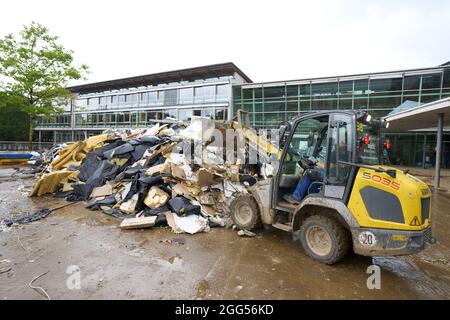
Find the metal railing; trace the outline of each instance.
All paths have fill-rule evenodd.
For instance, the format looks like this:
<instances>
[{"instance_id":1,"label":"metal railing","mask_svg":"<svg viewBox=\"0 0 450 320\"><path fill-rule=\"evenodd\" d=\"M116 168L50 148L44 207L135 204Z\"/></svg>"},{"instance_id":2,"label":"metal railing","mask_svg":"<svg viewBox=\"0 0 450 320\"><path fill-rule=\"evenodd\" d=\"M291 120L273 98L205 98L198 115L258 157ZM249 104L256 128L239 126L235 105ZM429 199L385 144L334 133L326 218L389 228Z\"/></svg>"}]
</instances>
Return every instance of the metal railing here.
<instances>
[{"instance_id":1,"label":"metal railing","mask_svg":"<svg viewBox=\"0 0 450 320\"><path fill-rule=\"evenodd\" d=\"M0 141L0 151L29 151L28 148L28 142L26 141ZM35 151L39 151L44 149L48 149L52 148L55 144L52 142L40 142L33 141L33 150Z\"/></svg>"}]
</instances>

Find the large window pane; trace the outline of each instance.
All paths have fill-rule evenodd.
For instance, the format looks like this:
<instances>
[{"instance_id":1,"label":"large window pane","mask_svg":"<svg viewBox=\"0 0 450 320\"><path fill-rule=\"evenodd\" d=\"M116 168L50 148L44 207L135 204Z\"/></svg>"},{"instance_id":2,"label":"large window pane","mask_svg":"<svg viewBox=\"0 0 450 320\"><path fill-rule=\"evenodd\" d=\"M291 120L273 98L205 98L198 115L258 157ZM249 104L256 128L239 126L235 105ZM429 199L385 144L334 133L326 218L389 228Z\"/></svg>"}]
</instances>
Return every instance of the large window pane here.
<instances>
[{"instance_id":1,"label":"large window pane","mask_svg":"<svg viewBox=\"0 0 450 320\"><path fill-rule=\"evenodd\" d=\"M353 108L352 101L352 97L348 98L346 98L340 97L339 102L339 109L342 110L351 110Z\"/></svg>"},{"instance_id":2,"label":"large window pane","mask_svg":"<svg viewBox=\"0 0 450 320\"><path fill-rule=\"evenodd\" d=\"M345 98L349 97L353 95L353 81L343 81L339 82L339 94L340 96Z\"/></svg>"},{"instance_id":3,"label":"large window pane","mask_svg":"<svg viewBox=\"0 0 450 320\"><path fill-rule=\"evenodd\" d=\"M265 120L265 125L270 126L277 126L283 122L286 121L286 113L284 112L280 112L278 113L266 113L264 114Z\"/></svg>"},{"instance_id":4,"label":"large window pane","mask_svg":"<svg viewBox=\"0 0 450 320\"><path fill-rule=\"evenodd\" d=\"M233 86L233 98L234 100L238 100L242 98L241 89L242 89L241 86Z\"/></svg>"},{"instance_id":5,"label":"large window pane","mask_svg":"<svg viewBox=\"0 0 450 320\"><path fill-rule=\"evenodd\" d=\"M229 99L230 93L230 85L228 84L225 84L221 85L217 85L216 89L217 91L217 101L226 101Z\"/></svg>"},{"instance_id":6,"label":"large window pane","mask_svg":"<svg viewBox=\"0 0 450 320\"><path fill-rule=\"evenodd\" d=\"M214 108L204 108L202 109L201 110L201 116L204 117L212 119L214 118Z\"/></svg>"},{"instance_id":7,"label":"large window pane","mask_svg":"<svg viewBox=\"0 0 450 320\"><path fill-rule=\"evenodd\" d=\"M227 120L227 110L225 109L216 109L215 115L215 119L218 120Z\"/></svg>"},{"instance_id":8,"label":"large window pane","mask_svg":"<svg viewBox=\"0 0 450 320\"><path fill-rule=\"evenodd\" d=\"M193 112L193 110L191 109L180 109L178 113L178 120L186 122L190 122L192 118Z\"/></svg>"},{"instance_id":9,"label":"large window pane","mask_svg":"<svg viewBox=\"0 0 450 320\"><path fill-rule=\"evenodd\" d=\"M150 92L148 92L148 104L151 106L155 106L157 104L158 98L158 92L154 91Z\"/></svg>"},{"instance_id":10,"label":"large window pane","mask_svg":"<svg viewBox=\"0 0 450 320\"><path fill-rule=\"evenodd\" d=\"M442 73L435 73L437 74L423 75L422 78L421 103L425 103L437 100L440 98L441 88Z\"/></svg>"},{"instance_id":11,"label":"large window pane","mask_svg":"<svg viewBox=\"0 0 450 320\"><path fill-rule=\"evenodd\" d=\"M178 90L174 89L170 89L172 90L166 90L164 94L164 105L167 106L176 105L177 103L177 98Z\"/></svg>"},{"instance_id":12,"label":"large window pane","mask_svg":"<svg viewBox=\"0 0 450 320\"><path fill-rule=\"evenodd\" d=\"M368 107L368 100L365 96L365 98L355 98L354 101L354 109L367 109Z\"/></svg>"},{"instance_id":13,"label":"large window pane","mask_svg":"<svg viewBox=\"0 0 450 320\"><path fill-rule=\"evenodd\" d=\"M281 86L277 87L264 87L264 98L267 99L279 100L285 98L285 88L284 86Z\"/></svg>"},{"instance_id":14,"label":"large window pane","mask_svg":"<svg viewBox=\"0 0 450 320\"><path fill-rule=\"evenodd\" d=\"M118 98L118 105L122 107L125 106L126 102L126 95L119 95Z\"/></svg>"},{"instance_id":15,"label":"large window pane","mask_svg":"<svg viewBox=\"0 0 450 320\"><path fill-rule=\"evenodd\" d=\"M382 94L382 95L387 92L400 92L402 89L402 78L393 78L389 79L374 79L370 81L370 90L372 95L377 94Z\"/></svg>"},{"instance_id":16,"label":"large window pane","mask_svg":"<svg viewBox=\"0 0 450 320\"><path fill-rule=\"evenodd\" d=\"M311 88L312 92L312 110L330 110L337 109L337 102L338 82L331 82L333 83L312 84Z\"/></svg>"},{"instance_id":17,"label":"large window pane","mask_svg":"<svg viewBox=\"0 0 450 320\"><path fill-rule=\"evenodd\" d=\"M444 72L443 85L443 97L446 96L444 97L450 96L450 68L446 68Z\"/></svg>"},{"instance_id":18,"label":"large window pane","mask_svg":"<svg viewBox=\"0 0 450 320\"><path fill-rule=\"evenodd\" d=\"M261 88L254 88L254 96L255 100L260 99L262 99L263 95L263 89Z\"/></svg>"},{"instance_id":19,"label":"large window pane","mask_svg":"<svg viewBox=\"0 0 450 320\"><path fill-rule=\"evenodd\" d=\"M299 94L299 89L298 85L294 85L296 86L288 86L286 87L287 97L290 98L298 98Z\"/></svg>"},{"instance_id":20,"label":"large window pane","mask_svg":"<svg viewBox=\"0 0 450 320\"><path fill-rule=\"evenodd\" d=\"M264 112L285 112L285 103L283 102L265 102L264 105Z\"/></svg>"},{"instance_id":21,"label":"large window pane","mask_svg":"<svg viewBox=\"0 0 450 320\"><path fill-rule=\"evenodd\" d=\"M355 80L354 83L354 89L353 94L356 96L367 95L368 87L368 79L361 79L359 80Z\"/></svg>"},{"instance_id":22,"label":"large window pane","mask_svg":"<svg viewBox=\"0 0 450 320\"><path fill-rule=\"evenodd\" d=\"M248 100L252 100L253 98L253 89L251 88L249 89L243 89L243 99Z\"/></svg>"},{"instance_id":23,"label":"large window pane","mask_svg":"<svg viewBox=\"0 0 450 320\"><path fill-rule=\"evenodd\" d=\"M177 109L165 109L167 110L163 110L163 119L168 118L166 117L174 118L178 118L177 111Z\"/></svg>"},{"instance_id":24,"label":"large window pane","mask_svg":"<svg viewBox=\"0 0 450 320\"><path fill-rule=\"evenodd\" d=\"M401 104L401 96L399 95L397 96L388 96L384 97L370 96L369 103L369 109L393 109Z\"/></svg>"},{"instance_id":25,"label":"large window pane","mask_svg":"<svg viewBox=\"0 0 450 320\"><path fill-rule=\"evenodd\" d=\"M193 88L184 88L180 89L180 104L192 104L193 102Z\"/></svg>"},{"instance_id":26,"label":"large window pane","mask_svg":"<svg viewBox=\"0 0 450 320\"><path fill-rule=\"evenodd\" d=\"M296 100L292 100L294 101L288 101L287 104L287 111L298 111L298 101Z\"/></svg>"}]
</instances>

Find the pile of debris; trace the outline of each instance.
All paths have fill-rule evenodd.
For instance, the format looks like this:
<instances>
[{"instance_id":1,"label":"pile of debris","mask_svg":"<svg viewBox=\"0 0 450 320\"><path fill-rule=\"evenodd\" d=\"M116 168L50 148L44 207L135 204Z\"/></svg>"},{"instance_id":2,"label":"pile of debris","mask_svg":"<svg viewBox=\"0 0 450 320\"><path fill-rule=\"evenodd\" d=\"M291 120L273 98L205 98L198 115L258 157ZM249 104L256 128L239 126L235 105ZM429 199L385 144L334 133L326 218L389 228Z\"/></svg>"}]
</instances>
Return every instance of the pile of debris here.
<instances>
[{"instance_id":1,"label":"pile of debris","mask_svg":"<svg viewBox=\"0 0 450 320\"><path fill-rule=\"evenodd\" d=\"M235 155L239 152L248 152L250 147L248 141L240 147L236 146L233 150L225 150L225 143L214 143L214 132L222 133L233 127L232 124L222 123L199 117L193 119L190 125L186 126L178 122L159 123L150 128L125 132L121 131L107 130L100 135L70 144L60 150L58 155L50 162L29 196L40 196L51 192L70 201L87 201L87 209L100 210L109 215L122 219L121 227L125 229L158 226L170 226L175 233L186 232L192 234L204 231L209 231L209 227L233 225L229 213L231 204L236 197L248 193L247 189L264 178L261 172L268 170L259 163L253 164L244 163ZM232 162L229 161L230 152L234 153Z\"/></svg>"}]
</instances>

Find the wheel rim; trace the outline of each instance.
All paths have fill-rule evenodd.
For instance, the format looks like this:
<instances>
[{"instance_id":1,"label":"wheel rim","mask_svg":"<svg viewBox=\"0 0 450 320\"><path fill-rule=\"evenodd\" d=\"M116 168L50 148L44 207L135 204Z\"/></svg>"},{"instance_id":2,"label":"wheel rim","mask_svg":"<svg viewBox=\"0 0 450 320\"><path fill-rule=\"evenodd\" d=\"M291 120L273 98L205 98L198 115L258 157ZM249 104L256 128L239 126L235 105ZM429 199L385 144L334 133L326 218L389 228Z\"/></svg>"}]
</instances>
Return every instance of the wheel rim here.
<instances>
[{"instance_id":1,"label":"wheel rim","mask_svg":"<svg viewBox=\"0 0 450 320\"><path fill-rule=\"evenodd\" d=\"M253 214L253 211L251 207L247 204L240 204L236 209L235 215L236 221L237 222L242 225L247 225L251 222Z\"/></svg>"},{"instance_id":2,"label":"wheel rim","mask_svg":"<svg viewBox=\"0 0 450 320\"><path fill-rule=\"evenodd\" d=\"M330 234L326 230L320 226L315 225L309 227L306 232L306 241L309 247L313 253L319 256L327 256L331 252L332 246L332 242Z\"/></svg>"}]
</instances>

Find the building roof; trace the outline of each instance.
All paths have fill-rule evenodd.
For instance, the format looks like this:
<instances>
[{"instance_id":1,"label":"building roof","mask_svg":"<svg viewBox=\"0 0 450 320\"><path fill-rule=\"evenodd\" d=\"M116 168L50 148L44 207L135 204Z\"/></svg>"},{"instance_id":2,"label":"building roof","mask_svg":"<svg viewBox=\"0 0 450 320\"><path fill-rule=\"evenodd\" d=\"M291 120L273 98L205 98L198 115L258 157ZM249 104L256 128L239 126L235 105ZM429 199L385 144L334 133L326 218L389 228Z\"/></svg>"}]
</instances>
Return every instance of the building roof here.
<instances>
[{"instance_id":1,"label":"building roof","mask_svg":"<svg viewBox=\"0 0 450 320\"><path fill-rule=\"evenodd\" d=\"M71 91L83 94L83 93L87 93L103 91L126 88L161 84L166 83L182 81L191 81L199 79L203 79L213 77L219 77L238 73L246 82L251 82L253 81L232 62L227 63L224 63L197 67L164 72L157 73L138 76L118 79L86 84L69 87Z\"/></svg>"},{"instance_id":2,"label":"building roof","mask_svg":"<svg viewBox=\"0 0 450 320\"><path fill-rule=\"evenodd\" d=\"M450 120L450 97L424 104L395 113L387 115L384 119L390 123L389 128L385 130L388 132L398 132L422 129L436 128L437 124L437 118L440 113L444 114L444 125L448 125Z\"/></svg>"}]
</instances>

